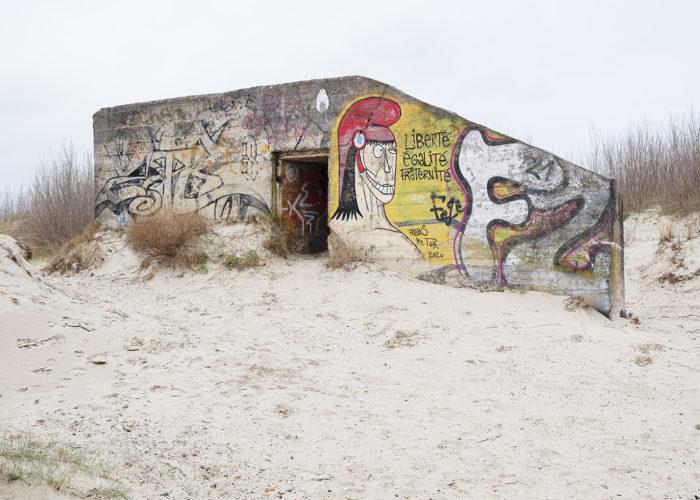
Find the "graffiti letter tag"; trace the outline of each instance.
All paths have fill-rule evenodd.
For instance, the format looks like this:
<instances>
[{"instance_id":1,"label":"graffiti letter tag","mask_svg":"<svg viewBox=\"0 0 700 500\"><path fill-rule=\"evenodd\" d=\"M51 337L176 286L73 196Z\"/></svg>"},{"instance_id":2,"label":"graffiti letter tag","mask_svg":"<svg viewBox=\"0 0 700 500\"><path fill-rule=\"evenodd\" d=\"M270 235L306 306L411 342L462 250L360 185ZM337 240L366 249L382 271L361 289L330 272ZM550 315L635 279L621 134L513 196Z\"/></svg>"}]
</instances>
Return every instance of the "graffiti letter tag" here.
<instances>
[{"instance_id":1,"label":"graffiti letter tag","mask_svg":"<svg viewBox=\"0 0 700 500\"><path fill-rule=\"evenodd\" d=\"M442 222L448 226L452 225L452 221L462 213L463 213L464 209L461 202L452 196L448 201L446 196L438 195L435 193L431 193L431 198L433 206L430 210L434 215L436 220ZM447 199L446 208L443 207ZM441 206L437 206L439 201Z\"/></svg>"}]
</instances>

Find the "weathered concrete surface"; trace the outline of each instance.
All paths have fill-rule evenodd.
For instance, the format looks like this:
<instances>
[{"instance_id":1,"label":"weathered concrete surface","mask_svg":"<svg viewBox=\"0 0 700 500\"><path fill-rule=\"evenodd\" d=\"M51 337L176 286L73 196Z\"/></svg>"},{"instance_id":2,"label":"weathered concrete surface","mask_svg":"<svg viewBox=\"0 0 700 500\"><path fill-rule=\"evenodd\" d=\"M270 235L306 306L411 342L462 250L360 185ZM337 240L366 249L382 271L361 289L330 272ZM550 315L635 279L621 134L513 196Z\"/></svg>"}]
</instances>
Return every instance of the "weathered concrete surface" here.
<instances>
[{"instance_id":1,"label":"weathered concrete surface","mask_svg":"<svg viewBox=\"0 0 700 500\"><path fill-rule=\"evenodd\" d=\"M363 248L373 259L429 281L487 289L513 287L582 296L601 311L615 316L623 307L622 237L619 200L612 180L576 166L556 156L419 101L387 85L359 76L261 87L220 94L175 99L102 109L95 114L96 216L107 223L122 224L132 216L146 216L166 206L178 212L199 210L216 219L243 218L256 213L294 210L299 220L312 226L321 222L322 211L301 196L294 207L282 206L276 182L284 183L275 158L293 151L328 151L328 220L331 230L349 243Z\"/></svg>"},{"instance_id":2,"label":"weathered concrete surface","mask_svg":"<svg viewBox=\"0 0 700 500\"><path fill-rule=\"evenodd\" d=\"M253 212L269 212L272 206L272 153L282 151L327 148L331 129L339 109L355 94L372 91L381 93L387 85L357 77L252 88L220 94L164 100L102 109L94 115L94 134L96 173L96 215L103 221L125 221L128 216L149 215L162 207L171 206L177 212L201 210L218 219L241 218Z\"/></svg>"}]
</instances>

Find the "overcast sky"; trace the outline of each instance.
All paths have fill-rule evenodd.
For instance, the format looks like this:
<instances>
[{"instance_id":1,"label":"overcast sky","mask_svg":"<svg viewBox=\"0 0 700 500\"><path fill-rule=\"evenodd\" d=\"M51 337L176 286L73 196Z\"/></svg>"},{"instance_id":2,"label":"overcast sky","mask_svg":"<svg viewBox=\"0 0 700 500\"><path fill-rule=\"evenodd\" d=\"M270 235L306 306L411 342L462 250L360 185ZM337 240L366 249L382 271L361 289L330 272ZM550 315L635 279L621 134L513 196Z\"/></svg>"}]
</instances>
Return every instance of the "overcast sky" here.
<instances>
[{"instance_id":1,"label":"overcast sky","mask_svg":"<svg viewBox=\"0 0 700 500\"><path fill-rule=\"evenodd\" d=\"M384 81L420 99L569 158L586 146L592 126L604 133L616 133L641 120L664 123L670 114L684 114L700 96L700 0L560 1L348 1L318 0L274 1L258 0L236 1L62 1L0 0L0 148L0 193L4 184L15 185L29 178L38 161L63 143L70 142L83 151L92 149L92 114L101 107L187 95L220 92L264 84L357 74Z\"/></svg>"}]
</instances>

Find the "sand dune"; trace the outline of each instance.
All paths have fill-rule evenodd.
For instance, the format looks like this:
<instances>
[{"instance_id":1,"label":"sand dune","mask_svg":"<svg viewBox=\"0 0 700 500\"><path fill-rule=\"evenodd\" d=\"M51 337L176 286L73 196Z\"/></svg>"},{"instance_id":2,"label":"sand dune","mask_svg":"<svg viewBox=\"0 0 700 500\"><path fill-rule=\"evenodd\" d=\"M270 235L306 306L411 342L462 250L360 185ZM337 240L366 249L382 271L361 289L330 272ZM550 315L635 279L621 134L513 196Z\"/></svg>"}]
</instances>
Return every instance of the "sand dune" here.
<instances>
[{"instance_id":1,"label":"sand dune","mask_svg":"<svg viewBox=\"0 0 700 500\"><path fill-rule=\"evenodd\" d=\"M327 270L323 258L271 259L265 267L239 272L213 266L207 274L138 267L140 261L114 232L97 234L106 262L97 270L72 276L45 275L5 238L0 240L0 428L31 432L39 438L64 442L104 461L135 498L222 498L245 497L312 498L443 498L466 497L690 498L700 493L700 276L700 241L694 219L675 222L680 247L658 241L666 220L648 212L626 221L627 307L638 320L609 320L592 310L565 307L566 298L538 293L484 293L409 280L366 263L349 270ZM26 487L28 497L60 494Z\"/></svg>"}]
</instances>

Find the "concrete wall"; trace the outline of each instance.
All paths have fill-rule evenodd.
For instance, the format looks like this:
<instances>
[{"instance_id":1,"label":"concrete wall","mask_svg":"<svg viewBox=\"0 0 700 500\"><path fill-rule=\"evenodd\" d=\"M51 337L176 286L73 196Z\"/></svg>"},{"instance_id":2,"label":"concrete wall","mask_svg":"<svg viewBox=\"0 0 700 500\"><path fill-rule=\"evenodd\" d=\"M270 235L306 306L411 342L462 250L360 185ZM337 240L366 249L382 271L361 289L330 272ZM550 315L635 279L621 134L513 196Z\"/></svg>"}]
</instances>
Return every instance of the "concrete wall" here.
<instances>
[{"instance_id":1,"label":"concrete wall","mask_svg":"<svg viewBox=\"0 0 700 500\"><path fill-rule=\"evenodd\" d=\"M181 98L100 109L93 117L96 179L96 217L107 224L124 224L131 216L147 216L164 207L170 207L178 213L200 210L216 219L242 218L253 213L268 213L272 206L272 152L327 148L331 130L338 112L354 94L371 91L382 92L386 85L364 78L350 77L254 88L221 94Z\"/></svg>"},{"instance_id":2,"label":"concrete wall","mask_svg":"<svg viewBox=\"0 0 700 500\"><path fill-rule=\"evenodd\" d=\"M274 154L305 150L329 150L329 214L330 229L346 242L363 248L377 261L422 279L459 286L473 286L486 289L512 287L583 296L605 314L617 314L623 306L622 237L619 200L612 180L580 168L556 156L419 101L384 84L357 76L256 88L227 93L108 108L95 113L96 215L105 222L120 224L132 216L145 216L167 206L178 212L200 210L219 220L272 211L280 201L273 199Z\"/></svg>"}]
</instances>

